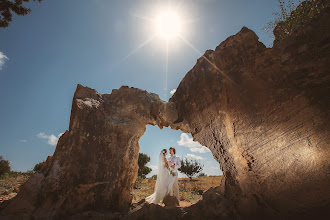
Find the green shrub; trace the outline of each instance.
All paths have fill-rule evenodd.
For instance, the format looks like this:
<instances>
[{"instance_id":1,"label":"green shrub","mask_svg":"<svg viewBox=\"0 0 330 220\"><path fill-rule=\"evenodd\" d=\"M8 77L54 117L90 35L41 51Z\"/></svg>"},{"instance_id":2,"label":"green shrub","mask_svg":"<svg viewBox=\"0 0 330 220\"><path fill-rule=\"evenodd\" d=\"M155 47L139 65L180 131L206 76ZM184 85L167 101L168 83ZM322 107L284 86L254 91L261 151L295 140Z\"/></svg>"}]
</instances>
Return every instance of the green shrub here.
<instances>
[{"instance_id":1,"label":"green shrub","mask_svg":"<svg viewBox=\"0 0 330 220\"><path fill-rule=\"evenodd\" d=\"M297 7L293 0L278 0L279 12L273 13L274 19L270 21L265 25L263 29L268 33L272 33L275 38L273 46L277 46L279 42L287 38L287 37L305 24L319 14L326 8L330 7L330 0L318 0L310 1L312 0L303 1L299 0L299 4Z\"/></svg>"},{"instance_id":2,"label":"green shrub","mask_svg":"<svg viewBox=\"0 0 330 220\"><path fill-rule=\"evenodd\" d=\"M201 173L197 176L200 177L207 177L207 174L203 173Z\"/></svg>"},{"instance_id":3,"label":"green shrub","mask_svg":"<svg viewBox=\"0 0 330 220\"><path fill-rule=\"evenodd\" d=\"M11 169L9 163L9 161L8 160L4 160L2 156L0 156L0 176L6 173L9 173Z\"/></svg>"},{"instance_id":4,"label":"green shrub","mask_svg":"<svg viewBox=\"0 0 330 220\"><path fill-rule=\"evenodd\" d=\"M30 169L26 171L25 174L31 176L35 173L35 171L31 169Z\"/></svg>"},{"instance_id":5,"label":"green shrub","mask_svg":"<svg viewBox=\"0 0 330 220\"><path fill-rule=\"evenodd\" d=\"M156 174L152 176L151 179L156 180L157 180L157 175Z\"/></svg>"},{"instance_id":6,"label":"green shrub","mask_svg":"<svg viewBox=\"0 0 330 220\"><path fill-rule=\"evenodd\" d=\"M36 172L40 171L43 166L45 162L46 161L43 161L39 163L34 166L33 171Z\"/></svg>"}]
</instances>

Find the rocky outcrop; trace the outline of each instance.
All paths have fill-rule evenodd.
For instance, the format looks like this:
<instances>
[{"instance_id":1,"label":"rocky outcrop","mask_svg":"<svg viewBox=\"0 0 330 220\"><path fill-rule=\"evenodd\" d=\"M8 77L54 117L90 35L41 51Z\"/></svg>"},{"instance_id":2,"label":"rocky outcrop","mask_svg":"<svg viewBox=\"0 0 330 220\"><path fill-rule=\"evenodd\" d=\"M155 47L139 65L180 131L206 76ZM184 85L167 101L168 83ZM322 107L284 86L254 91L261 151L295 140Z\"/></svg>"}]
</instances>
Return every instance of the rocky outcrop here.
<instances>
[{"instance_id":1,"label":"rocky outcrop","mask_svg":"<svg viewBox=\"0 0 330 220\"><path fill-rule=\"evenodd\" d=\"M129 209L131 202L131 191L137 176L137 163L139 148L138 141L145 131L147 124L157 125L161 127L166 126L177 118L175 107L172 103L161 101L157 95L138 89L124 86L117 90L113 90L111 94L101 95L95 90L78 85L73 99L69 130L62 135L57 145L54 155L48 158L42 172L34 175L23 186L17 197L13 199L1 214L8 215L32 216L36 218L59 218L63 216L68 216L78 213L99 210L106 210L120 212L124 212Z\"/></svg>"},{"instance_id":2,"label":"rocky outcrop","mask_svg":"<svg viewBox=\"0 0 330 220\"><path fill-rule=\"evenodd\" d=\"M169 207L172 206L179 206L179 202L177 198L174 196L172 196L168 195L164 197L163 201L164 205Z\"/></svg>"},{"instance_id":3,"label":"rocky outcrop","mask_svg":"<svg viewBox=\"0 0 330 220\"><path fill-rule=\"evenodd\" d=\"M181 218L185 220L210 219L229 219L227 220L237 219L239 215L236 211L234 207L234 203L224 197L223 193L221 191L220 187L214 187L216 188L211 188L204 193L201 200L194 205L187 207L183 209L183 214Z\"/></svg>"},{"instance_id":4,"label":"rocky outcrop","mask_svg":"<svg viewBox=\"0 0 330 220\"><path fill-rule=\"evenodd\" d=\"M165 126L191 133L194 139L210 149L224 174L221 185L204 193L203 200L188 208L170 207L162 207L152 204L143 204L124 218L132 219L198 219L202 218L215 219L241 219L253 217L291 218L316 217L329 213L330 201L330 159L330 98L330 29L328 23L330 19L330 11L326 9L297 32L289 36L273 49L267 48L260 42L254 32L245 27L238 33L222 43L214 50L207 51L197 62L193 69L187 73L168 103L160 100L158 96L139 89L124 87L102 95L94 90L78 85L73 101L69 128L60 139L53 156L48 158L41 172L34 175L23 185L18 194L1 212L2 216L45 218L71 217L72 219L89 218L119 218L128 210L131 200L130 193L137 174L138 140L144 133L146 124Z\"/></svg>"},{"instance_id":5,"label":"rocky outcrop","mask_svg":"<svg viewBox=\"0 0 330 220\"><path fill-rule=\"evenodd\" d=\"M131 213L124 217L122 218L125 220L151 220L155 219L160 220L166 220L170 219L173 220L177 220L182 219L183 213L183 212L182 208L176 207L162 207L158 205L154 204L144 203L142 207L135 210Z\"/></svg>"},{"instance_id":6,"label":"rocky outcrop","mask_svg":"<svg viewBox=\"0 0 330 220\"><path fill-rule=\"evenodd\" d=\"M186 74L170 101L176 104L179 118L172 127L191 133L195 140L210 148L215 158L219 163L225 177L221 185L225 198L233 202L240 216L255 216L259 215L282 216L304 215L308 213L324 211L330 206L330 177L329 173L330 169L330 98L330 29L328 23L330 16L329 10L303 28L299 33L294 34L281 42L277 48L269 49L262 45L253 31L245 28L219 45L214 51L208 51L197 62L193 69Z\"/></svg>"}]
</instances>

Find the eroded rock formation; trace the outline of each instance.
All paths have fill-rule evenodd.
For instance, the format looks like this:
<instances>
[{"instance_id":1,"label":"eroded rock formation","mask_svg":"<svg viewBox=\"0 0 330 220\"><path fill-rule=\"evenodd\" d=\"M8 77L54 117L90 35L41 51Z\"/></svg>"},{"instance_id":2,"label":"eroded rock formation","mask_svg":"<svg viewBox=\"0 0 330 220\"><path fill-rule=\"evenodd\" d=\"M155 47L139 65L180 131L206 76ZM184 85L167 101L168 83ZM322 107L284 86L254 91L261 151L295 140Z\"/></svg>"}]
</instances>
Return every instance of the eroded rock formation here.
<instances>
[{"instance_id":1,"label":"eroded rock formation","mask_svg":"<svg viewBox=\"0 0 330 220\"><path fill-rule=\"evenodd\" d=\"M31 177L22 187L20 192L1 214L6 215L16 215L27 216L31 215L36 218L57 218L91 210L127 211L131 203L131 191L137 176L137 162L139 149L138 141L145 131L147 124L157 125L162 127L177 119L175 105L160 100L158 95L134 88L124 86L117 90L113 90L111 94L101 95L95 90L78 85L73 100L69 129L60 138L53 156L48 158L41 172Z\"/></svg>"},{"instance_id":2,"label":"eroded rock formation","mask_svg":"<svg viewBox=\"0 0 330 220\"><path fill-rule=\"evenodd\" d=\"M165 209L159 206L146 204L126 217L136 219L147 217L156 217L180 219L269 217L305 217L326 214L330 205L330 147L330 98L330 29L328 23L330 19L330 11L326 11L272 49L267 48L260 42L254 32L245 28L219 45L214 51L209 50L197 62L193 69L187 73L169 102L161 101L158 96L139 89L124 87L102 95L91 89L78 85L73 101L69 128L60 139L53 156L48 158L42 172L34 175L23 185L18 195L1 211L1 215L46 218L69 216L80 218L90 211L94 217L105 216L116 218L113 214L100 214L100 210L127 212L131 200L130 193L137 174L138 140L144 133L146 124L165 126L191 133L195 140L208 147L212 152L224 174L223 182L219 187L209 190L196 205L184 209L178 208Z\"/></svg>"},{"instance_id":3,"label":"eroded rock formation","mask_svg":"<svg viewBox=\"0 0 330 220\"><path fill-rule=\"evenodd\" d=\"M186 74L170 101L176 104L179 118L172 127L177 127L192 134L195 140L210 148L215 158L220 164L225 176L221 190L227 199L233 201L238 212L242 216L260 215L287 216L299 213L303 215L307 213L323 211L330 206L330 174L330 113L330 29L328 23L330 19L329 9L328 11L317 18L281 43L276 48L268 49L258 41L258 37L250 30L245 28L219 45L214 51L208 51L197 62L194 68Z\"/></svg>"}]
</instances>

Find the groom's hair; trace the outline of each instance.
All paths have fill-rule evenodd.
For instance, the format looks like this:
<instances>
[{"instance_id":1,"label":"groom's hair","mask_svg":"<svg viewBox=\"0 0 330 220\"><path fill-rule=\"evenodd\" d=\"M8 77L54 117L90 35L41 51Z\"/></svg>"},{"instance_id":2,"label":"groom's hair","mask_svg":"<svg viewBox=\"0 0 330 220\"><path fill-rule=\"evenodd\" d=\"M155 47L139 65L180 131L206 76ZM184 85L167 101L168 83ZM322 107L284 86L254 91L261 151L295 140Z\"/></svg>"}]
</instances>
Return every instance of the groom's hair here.
<instances>
[{"instance_id":1,"label":"groom's hair","mask_svg":"<svg viewBox=\"0 0 330 220\"><path fill-rule=\"evenodd\" d=\"M174 147L170 147L169 150L171 150L172 149L175 155L176 153L176 149Z\"/></svg>"}]
</instances>

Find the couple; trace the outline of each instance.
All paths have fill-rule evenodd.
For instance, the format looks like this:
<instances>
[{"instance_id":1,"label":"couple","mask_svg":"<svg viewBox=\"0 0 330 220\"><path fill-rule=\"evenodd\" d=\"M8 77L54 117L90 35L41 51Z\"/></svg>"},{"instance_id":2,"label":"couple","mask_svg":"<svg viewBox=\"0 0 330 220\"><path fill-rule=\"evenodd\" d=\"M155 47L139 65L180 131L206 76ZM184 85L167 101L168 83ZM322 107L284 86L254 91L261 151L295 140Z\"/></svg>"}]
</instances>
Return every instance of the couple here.
<instances>
[{"instance_id":1,"label":"couple","mask_svg":"<svg viewBox=\"0 0 330 220\"><path fill-rule=\"evenodd\" d=\"M174 191L174 195L177 199L179 202L178 174L177 169L181 167L181 163L179 158L175 154L176 151L174 147L170 147L169 151L171 155L170 157L166 159L167 152L166 148L162 150L159 156L158 169L157 179L156 181L155 190L153 194L149 196L144 200L149 203L153 203L157 204L163 200L166 195L173 195L172 187L173 185Z\"/></svg>"}]
</instances>

